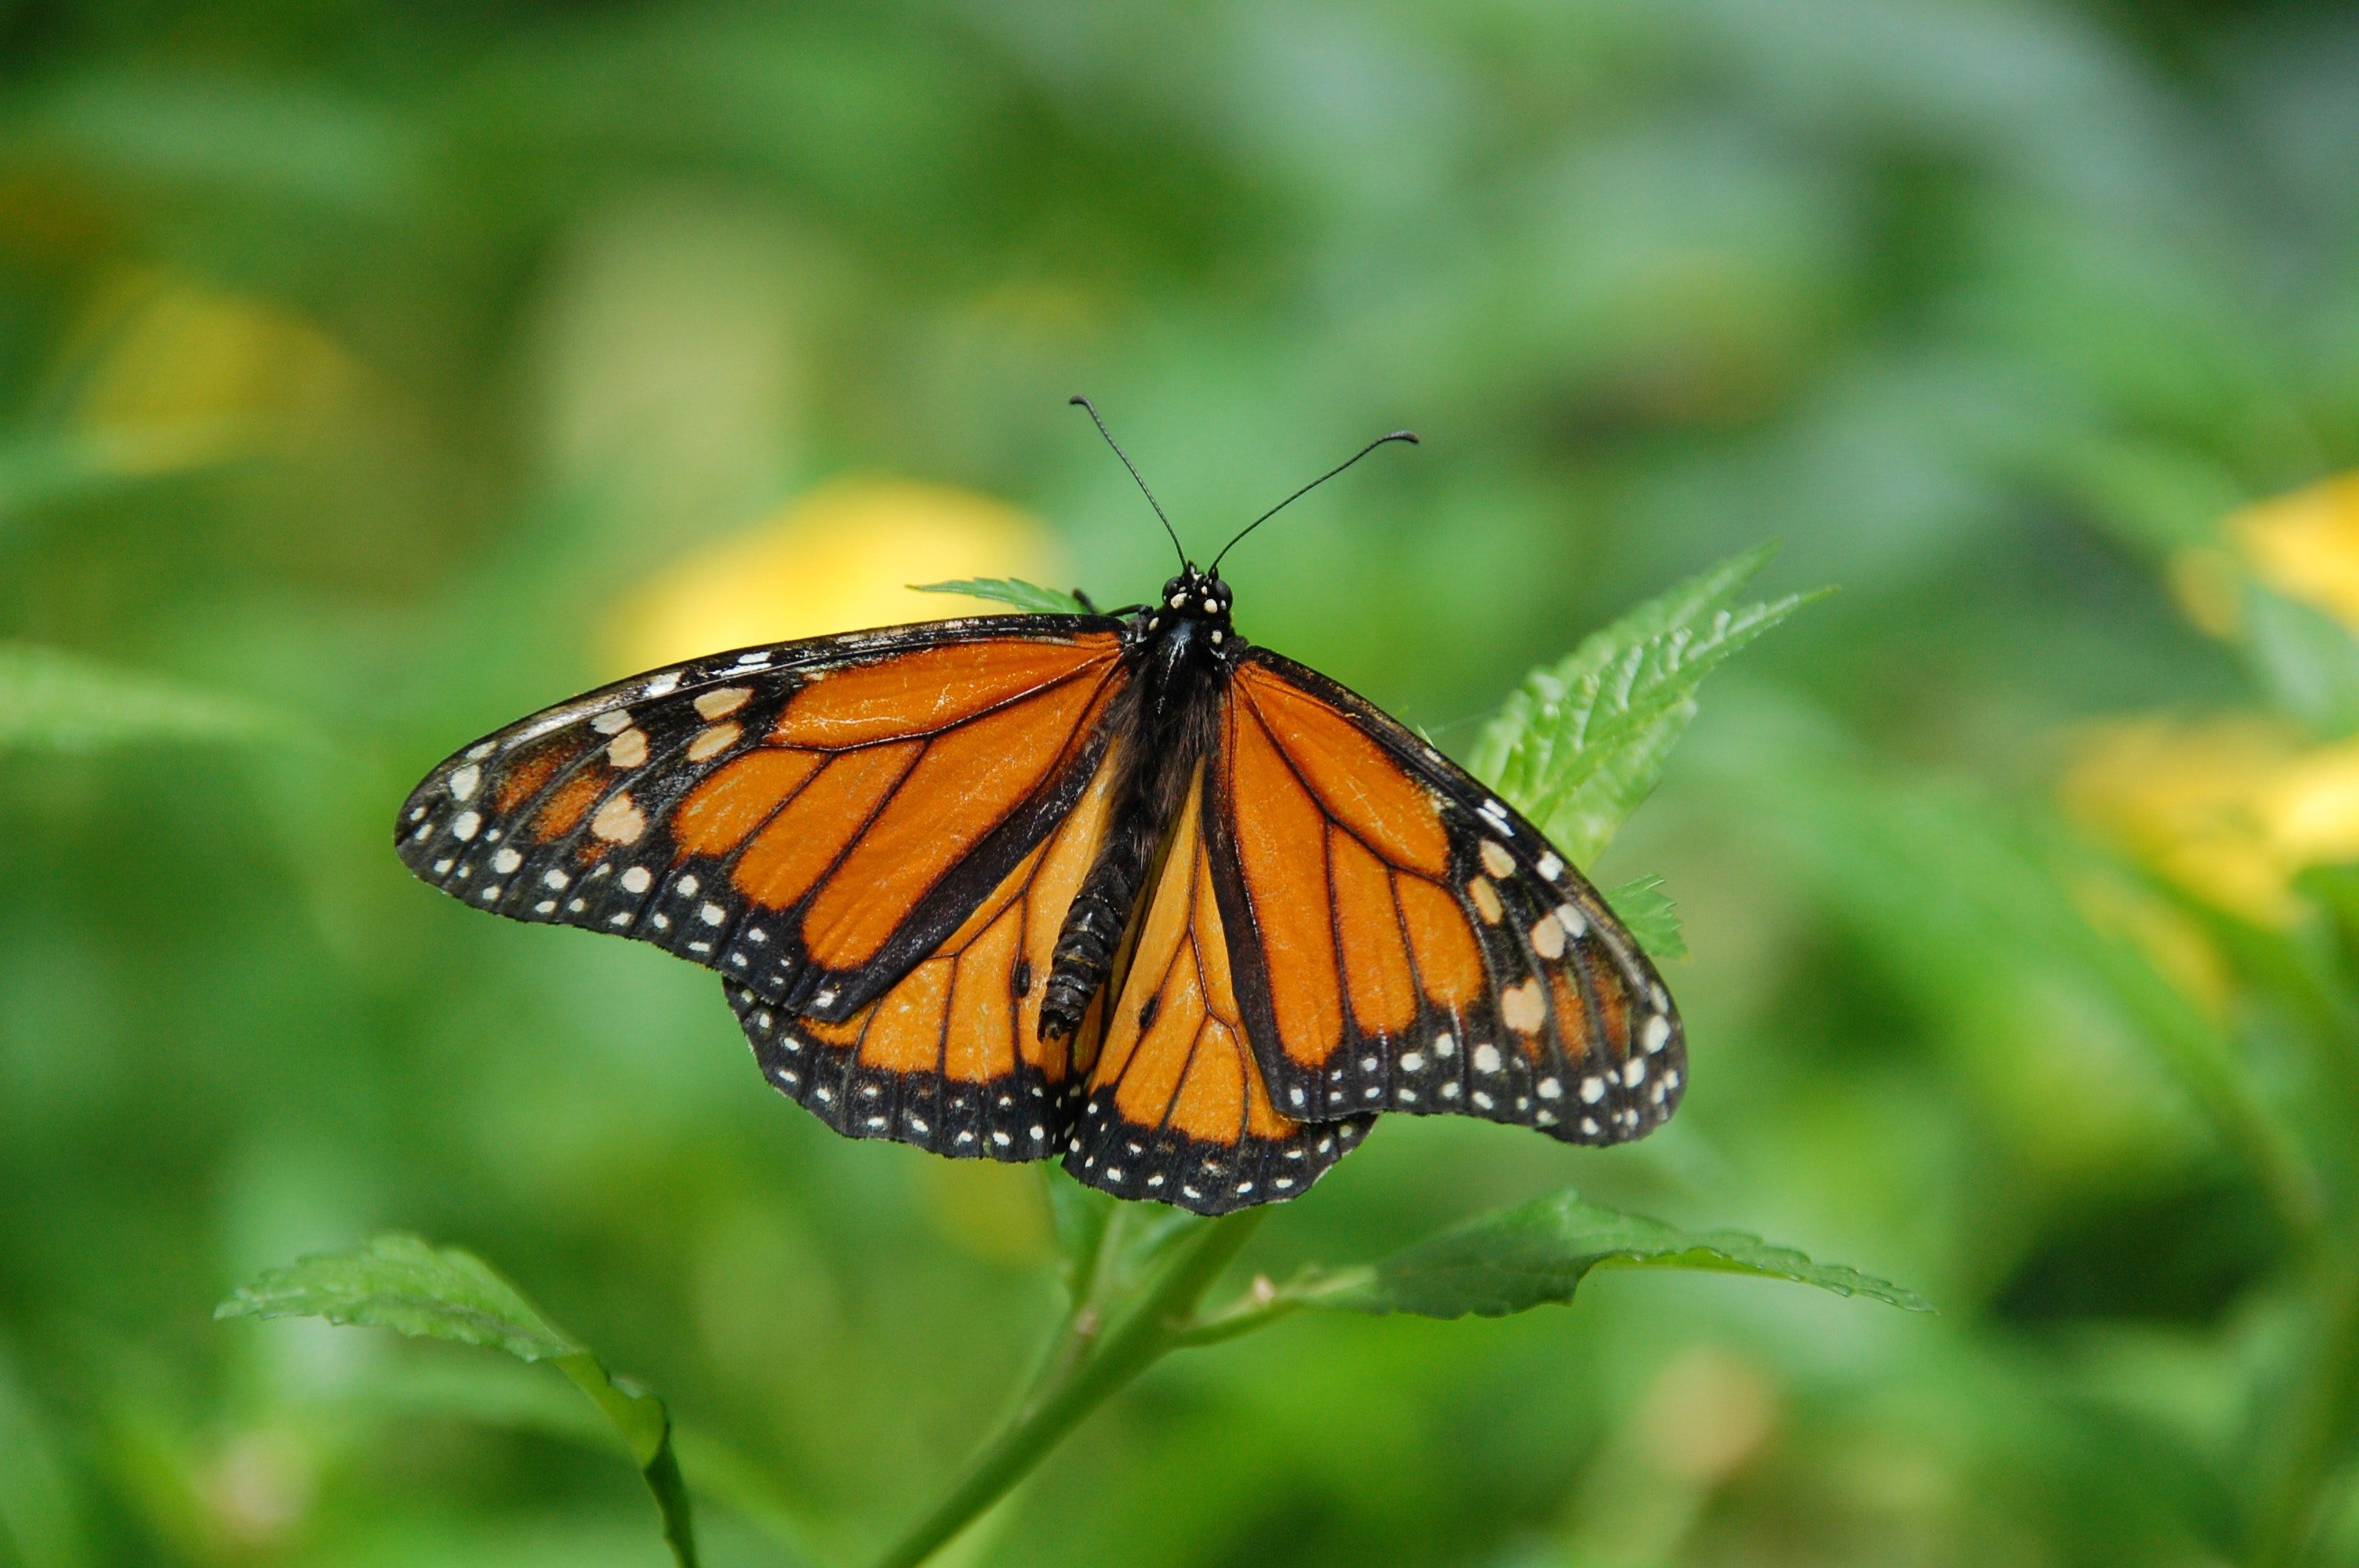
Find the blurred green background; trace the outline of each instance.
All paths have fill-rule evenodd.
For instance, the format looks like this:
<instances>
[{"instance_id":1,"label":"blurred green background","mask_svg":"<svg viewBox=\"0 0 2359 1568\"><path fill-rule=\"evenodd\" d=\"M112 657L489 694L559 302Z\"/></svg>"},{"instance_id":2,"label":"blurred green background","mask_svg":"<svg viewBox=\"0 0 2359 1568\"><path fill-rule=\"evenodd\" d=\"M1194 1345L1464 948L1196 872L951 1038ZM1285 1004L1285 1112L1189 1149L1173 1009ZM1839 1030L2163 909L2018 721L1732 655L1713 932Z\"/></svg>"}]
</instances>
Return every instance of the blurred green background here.
<instances>
[{"instance_id":1,"label":"blurred green background","mask_svg":"<svg viewBox=\"0 0 2359 1568\"><path fill-rule=\"evenodd\" d=\"M9 0L0 10L0 1558L27 1565L660 1563L638 1483L527 1370L322 1325L213 1324L212 1305L260 1268L397 1226L477 1249L755 1473L801 1542L871 1548L934 1494L1001 1412L1057 1310L1046 1224L1032 1178L837 1139L764 1087L709 976L636 946L486 921L408 880L386 840L408 784L459 742L753 613L800 633L865 619L906 580L1016 572L1125 601L1169 570L1165 541L1065 395L1093 393L1198 551L1377 432L1421 432L1291 511L1231 559L1243 631L1350 683L1462 752L1519 674L1675 576L1776 535L1771 589L1842 584L1707 688L1703 719L1598 879L1660 871L1686 917L1693 1092L1664 1134L1603 1154L1492 1126L1399 1119L1256 1238L1252 1266L1364 1257L1462 1215L1563 1185L1685 1224L1742 1226L1908 1282L1941 1305L1930 1319L1751 1281L1629 1274L1507 1322L1295 1320L1234 1346L1176 1357L1087 1427L964 1551L972 1563L2027 1564L2359 1563L2351 1424L2359 1374L2359 994L2349 936L2359 904L2359 486L2317 486L2359 461L2359 16L2349 5L2090 0L1296 0L1211 6L951 0L788 5L347 0ZM805 1560L759 1521L708 1505L709 1554L724 1566Z\"/></svg>"}]
</instances>

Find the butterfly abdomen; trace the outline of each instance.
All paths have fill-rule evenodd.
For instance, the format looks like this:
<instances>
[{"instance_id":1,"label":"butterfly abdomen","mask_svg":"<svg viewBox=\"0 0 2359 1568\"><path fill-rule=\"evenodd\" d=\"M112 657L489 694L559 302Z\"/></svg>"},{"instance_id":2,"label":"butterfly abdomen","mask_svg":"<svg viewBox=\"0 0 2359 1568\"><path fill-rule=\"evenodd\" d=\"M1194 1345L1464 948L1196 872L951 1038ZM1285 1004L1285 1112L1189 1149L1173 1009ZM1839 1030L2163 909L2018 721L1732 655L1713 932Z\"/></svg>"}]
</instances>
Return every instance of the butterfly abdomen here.
<instances>
[{"instance_id":1,"label":"butterfly abdomen","mask_svg":"<svg viewBox=\"0 0 2359 1568\"><path fill-rule=\"evenodd\" d=\"M1069 909L1060 933L1044 993L1038 1025L1039 1037L1049 1042L1068 1038L1078 1029L1093 998L1108 979L1132 911L1143 888L1159 828L1135 806L1109 838Z\"/></svg>"}]
</instances>

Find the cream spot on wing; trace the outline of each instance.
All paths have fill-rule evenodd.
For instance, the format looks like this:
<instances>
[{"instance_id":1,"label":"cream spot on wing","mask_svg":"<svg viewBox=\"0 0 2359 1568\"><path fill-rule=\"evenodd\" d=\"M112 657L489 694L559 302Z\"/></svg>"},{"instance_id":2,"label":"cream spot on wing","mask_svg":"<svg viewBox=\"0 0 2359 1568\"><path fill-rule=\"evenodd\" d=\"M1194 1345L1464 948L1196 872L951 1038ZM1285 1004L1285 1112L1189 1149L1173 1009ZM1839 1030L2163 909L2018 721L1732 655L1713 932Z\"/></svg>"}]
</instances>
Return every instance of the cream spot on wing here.
<instances>
[{"instance_id":1,"label":"cream spot on wing","mask_svg":"<svg viewBox=\"0 0 2359 1568\"><path fill-rule=\"evenodd\" d=\"M590 829L596 838L615 843L627 844L637 842L647 829L647 819L626 792L621 792L606 800L592 817Z\"/></svg>"},{"instance_id":2,"label":"cream spot on wing","mask_svg":"<svg viewBox=\"0 0 2359 1568\"><path fill-rule=\"evenodd\" d=\"M619 879L619 885L627 892L636 894L644 893L652 884L652 875L646 866L632 866L623 872Z\"/></svg>"},{"instance_id":3,"label":"cream spot on wing","mask_svg":"<svg viewBox=\"0 0 2359 1568\"><path fill-rule=\"evenodd\" d=\"M616 709L600 715L592 720L592 727L597 733L612 736L631 727L633 720L632 716L627 709Z\"/></svg>"},{"instance_id":4,"label":"cream spot on wing","mask_svg":"<svg viewBox=\"0 0 2359 1568\"><path fill-rule=\"evenodd\" d=\"M701 762L725 750L735 742L742 734L742 727L734 721L705 728L697 734L687 748L686 756L690 762Z\"/></svg>"},{"instance_id":5,"label":"cream spot on wing","mask_svg":"<svg viewBox=\"0 0 2359 1568\"><path fill-rule=\"evenodd\" d=\"M1545 1022L1547 1011L1540 984L1537 979L1528 979L1521 984L1504 990L1500 997L1502 1017L1510 1028L1525 1033L1536 1033Z\"/></svg>"},{"instance_id":6,"label":"cream spot on wing","mask_svg":"<svg viewBox=\"0 0 2359 1568\"><path fill-rule=\"evenodd\" d=\"M658 697L668 695L678 687L681 678L679 671L668 671L651 678L643 689L647 697Z\"/></svg>"},{"instance_id":7,"label":"cream spot on wing","mask_svg":"<svg viewBox=\"0 0 2359 1568\"><path fill-rule=\"evenodd\" d=\"M1587 919L1577 907L1569 903L1559 906L1556 912L1556 917L1571 936L1579 938L1587 929Z\"/></svg>"},{"instance_id":8,"label":"cream spot on wing","mask_svg":"<svg viewBox=\"0 0 2359 1568\"><path fill-rule=\"evenodd\" d=\"M567 873L560 870L551 869L545 873L543 879L544 885L552 891L561 891L569 884L570 879Z\"/></svg>"},{"instance_id":9,"label":"cream spot on wing","mask_svg":"<svg viewBox=\"0 0 2359 1568\"><path fill-rule=\"evenodd\" d=\"M462 803L472 798L481 780L481 767L471 763L457 770L451 775L449 783L450 792L453 798Z\"/></svg>"},{"instance_id":10,"label":"cream spot on wing","mask_svg":"<svg viewBox=\"0 0 2359 1568\"><path fill-rule=\"evenodd\" d=\"M1605 1092L1605 1081L1602 1076L1592 1076L1583 1078L1579 1088L1580 1097L1584 1103L1594 1104L1603 1099Z\"/></svg>"},{"instance_id":11,"label":"cream spot on wing","mask_svg":"<svg viewBox=\"0 0 2359 1568\"><path fill-rule=\"evenodd\" d=\"M708 902L701 906L700 915L705 924L714 926L722 925L725 922L727 911L721 904Z\"/></svg>"},{"instance_id":12,"label":"cream spot on wing","mask_svg":"<svg viewBox=\"0 0 2359 1568\"><path fill-rule=\"evenodd\" d=\"M1503 917L1504 909L1495 889L1488 879L1477 876L1468 885L1467 891L1485 924L1497 925Z\"/></svg>"},{"instance_id":13,"label":"cream spot on wing","mask_svg":"<svg viewBox=\"0 0 2359 1568\"><path fill-rule=\"evenodd\" d=\"M471 810L462 813L452 821L451 830L454 837L463 841L473 839L480 829L482 823L479 814Z\"/></svg>"},{"instance_id":14,"label":"cream spot on wing","mask_svg":"<svg viewBox=\"0 0 2359 1568\"><path fill-rule=\"evenodd\" d=\"M1670 1026L1668 1019L1658 1014L1648 1019L1642 1031L1642 1049L1650 1054L1658 1053L1667 1043L1670 1033Z\"/></svg>"},{"instance_id":15,"label":"cream spot on wing","mask_svg":"<svg viewBox=\"0 0 2359 1568\"><path fill-rule=\"evenodd\" d=\"M1552 851L1543 856L1538 863L1537 870L1541 877L1551 881L1556 881L1564 870L1564 861Z\"/></svg>"},{"instance_id":16,"label":"cream spot on wing","mask_svg":"<svg viewBox=\"0 0 2359 1568\"><path fill-rule=\"evenodd\" d=\"M1486 840L1481 845L1480 857L1486 870L1495 877L1503 879L1511 875L1515 869L1515 859L1506 847L1493 840Z\"/></svg>"},{"instance_id":17,"label":"cream spot on wing","mask_svg":"<svg viewBox=\"0 0 2359 1568\"><path fill-rule=\"evenodd\" d=\"M1529 936L1535 951L1544 959L1553 960L1561 957L1566 946L1566 933L1561 924L1552 915L1545 916L1530 928Z\"/></svg>"},{"instance_id":18,"label":"cream spot on wing","mask_svg":"<svg viewBox=\"0 0 2359 1568\"><path fill-rule=\"evenodd\" d=\"M493 856L492 862L495 871L502 874L511 873L521 866L523 856L513 848L503 848Z\"/></svg>"},{"instance_id":19,"label":"cream spot on wing","mask_svg":"<svg viewBox=\"0 0 2359 1568\"><path fill-rule=\"evenodd\" d=\"M1502 1063L1500 1054L1494 1045L1486 1043L1476 1047L1473 1054L1473 1062L1477 1070L1487 1075L1499 1072Z\"/></svg>"},{"instance_id":20,"label":"cream spot on wing","mask_svg":"<svg viewBox=\"0 0 2359 1568\"><path fill-rule=\"evenodd\" d=\"M642 730L631 729L616 737L607 747L607 755L610 764L618 769L635 769L645 765L648 753L647 737Z\"/></svg>"},{"instance_id":21,"label":"cream spot on wing","mask_svg":"<svg viewBox=\"0 0 2359 1568\"><path fill-rule=\"evenodd\" d=\"M726 687L701 693L694 700L693 707L707 720L718 719L734 711L745 704L753 694L750 687Z\"/></svg>"}]
</instances>

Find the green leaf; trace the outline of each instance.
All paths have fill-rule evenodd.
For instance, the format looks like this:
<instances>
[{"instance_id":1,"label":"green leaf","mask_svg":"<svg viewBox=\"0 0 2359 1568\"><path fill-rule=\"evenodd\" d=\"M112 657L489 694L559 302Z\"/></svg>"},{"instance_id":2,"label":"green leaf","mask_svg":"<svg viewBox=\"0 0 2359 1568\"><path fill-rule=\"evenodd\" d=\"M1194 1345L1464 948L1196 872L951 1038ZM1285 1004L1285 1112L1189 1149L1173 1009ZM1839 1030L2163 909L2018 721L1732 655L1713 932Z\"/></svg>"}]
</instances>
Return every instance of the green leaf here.
<instances>
[{"instance_id":1,"label":"green leaf","mask_svg":"<svg viewBox=\"0 0 2359 1568\"><path fill-rule=\"evenodd\" d=\"M1570 1190L1474 1218L1378 1262L1291 1286L1280 1294L1302 1305L1379 1314L1403 1313L1440 1318L1506 1315L1570 1300L1590 1271L1601 1268L1667 1268L1731 1272L1806 1283L1841 1294L1864 1296L1911 1311L1930 1311L1930 1303L1910 1291L1846 1267L1816 1263L1803 1254L1736 1231L1689 1233L1654 1220L1618 1213L1585 1203Z\"/></svg>"},{"instance_id":2,"label":"green leaf","mask_svg":"<svg viewBox=\"0 0 2359 1568\"><path fill-rule=\"evenodd\" d=\"M1799 594L1738 607L1734 596L1775 555L1773 543L1734 557L1642 604L1587 640L1556 665L1534 670L1486 727L1469 766L1528 816L1576 862L1586 867L1658 783L1669 752L1697 711L1696 688L1713 668L1818 594Z\"/></svg>"},{"instance_id":3,"label":"green leaf","mask_svg":"<svg viewBox=\"0 0 2359 1568\"><path fill-rule=\"evenodd\" d=\"M1630 933L1650 955L1658 959L1683 958L1690 955L1681 923L1673 901L1661 891L1663 878L1650 874L1636 878L1606 892L1603 896Z\"/></svg>"},{"instance_id":4,"label":"green leaf","mask_svg":"<svg viewBox=\"0 0 2359 1568\"><path fill-rule=\"evenodd\" d=\"M916 591L952 594L1003 602L1025 611L1041 613L1089 613L1088 609L1076 594L1041 587L1017 579L972 579L911 586Z\"/></svg>"},{"instance_id":5,"label":"green leaf","mask_svg":"<svg viewBox=\"0 0 2359 1568\"><path fill-rule=\"evenodd\" d=\"M0 643L0 748L79 753L145 742L243 741L294 732L291 723L261 707L227 694L214 693L39 646Z\"/></svg>"},{"instance_id":6,"label":"green leaf","mask_svg":"<svg viewBox=\"0 0 2359 1568\"><path fill-rule=\"evenodd\" d=\"M215 1318L316 1316L339 1325L386 1326L408 1336L500 1349L526 1362L552 1361L609 1420L631 1454L658 1505L666 1539L681 1568L694 1568L696 1558L687 1492L673 1448L669 1413L660 1400L630 1382L614 1378L588 1350L553 1324L490 1267L462 1249L436 1248L415 1236L397 1233L378 1236L357 1252L313 1256L265 1274L216 1308Z\"/></svg>"},{"instance_id":7,"label":"green leaf","mask_svg":"<svg viewBox=\"0 0 2359 1568\"><path fill-rule=\"evenodd\" d=\"M436 1249L417 1237L397 1233L378 1236L358 1252L306 1257L289 1267L270 1271L216 1308L216 1318L317 1316L336 1324L390 1327L403 1334L500 1349L529 1363L582 1354L583 1347L547 1321L522 1295L481 1260L457 1249Z\"/></svg>"}]
</instances>

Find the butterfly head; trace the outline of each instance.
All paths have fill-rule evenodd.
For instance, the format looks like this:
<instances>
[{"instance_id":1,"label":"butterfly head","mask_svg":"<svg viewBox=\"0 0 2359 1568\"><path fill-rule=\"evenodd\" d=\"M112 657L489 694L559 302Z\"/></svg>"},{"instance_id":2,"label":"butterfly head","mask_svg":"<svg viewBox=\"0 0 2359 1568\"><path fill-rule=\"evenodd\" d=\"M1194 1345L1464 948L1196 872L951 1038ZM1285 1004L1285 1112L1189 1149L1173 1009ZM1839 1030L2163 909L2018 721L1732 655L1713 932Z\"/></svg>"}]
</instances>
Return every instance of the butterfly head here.
<instances>
[{"instance_id":1,"label":"butterfly head","mask_svg":"<svg viewBox=\"0 0 2359 1568\"><path fill-rule=\"evenodd\" d=\"M1233 595L1229 586L1220 580L1216 571L1201 571L1190 562L1180 574L1167 580L1155 612L1158 619L1183 619L1207 622L1226 629Z\"/></svg>"}]
</instances>

